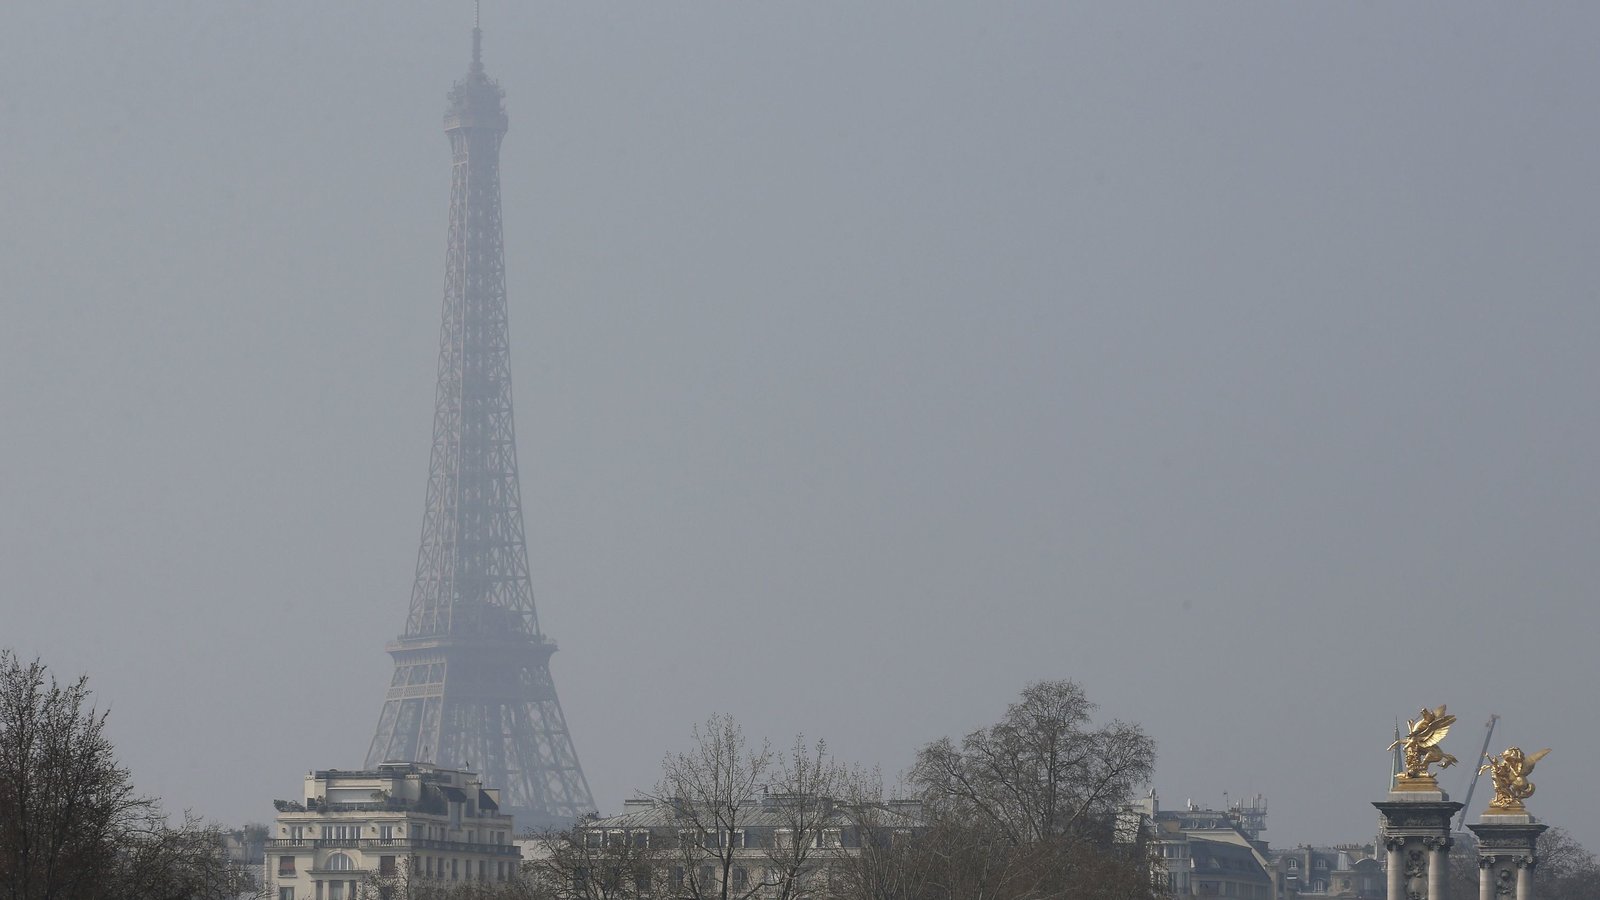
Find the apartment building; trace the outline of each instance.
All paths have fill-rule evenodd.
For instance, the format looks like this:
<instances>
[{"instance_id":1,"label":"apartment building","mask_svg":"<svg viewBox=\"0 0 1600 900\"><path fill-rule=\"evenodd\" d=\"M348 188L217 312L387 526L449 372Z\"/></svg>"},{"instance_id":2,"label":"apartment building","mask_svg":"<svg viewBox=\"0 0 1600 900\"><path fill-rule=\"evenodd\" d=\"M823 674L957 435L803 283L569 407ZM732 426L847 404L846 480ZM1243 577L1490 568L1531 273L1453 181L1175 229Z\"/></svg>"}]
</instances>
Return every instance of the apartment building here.
<instances>
[{"instance_id":1,"label":"apartment building","mask_svg":"<svg viewBox=\"0 0 1600 900\"><path fill-rule=\"evenodd\" d=\"M266 845L266 873L278 900L348 900L384 896L392 886L418 881L446 886L463 882L503 882L516 877L521 855L513 841L514 819L500 810L499 791L483 787L475 773L414 763L385 763L372 770L350 771L330 770L307 773L302 800L275 800L278 814Z\"/></svg>"}]
</instances>

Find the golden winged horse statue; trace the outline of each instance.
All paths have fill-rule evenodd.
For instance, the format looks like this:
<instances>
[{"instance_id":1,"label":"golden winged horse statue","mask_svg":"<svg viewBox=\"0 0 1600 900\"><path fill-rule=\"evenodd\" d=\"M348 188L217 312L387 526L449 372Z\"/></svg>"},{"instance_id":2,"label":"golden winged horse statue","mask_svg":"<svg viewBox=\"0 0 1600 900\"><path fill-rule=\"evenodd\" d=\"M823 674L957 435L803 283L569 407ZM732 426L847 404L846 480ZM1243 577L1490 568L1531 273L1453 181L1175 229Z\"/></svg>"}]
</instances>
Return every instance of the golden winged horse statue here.
<instances>
[{"instance_id":1,"label":"golden winged horse statue","mask_svg":"<svg viewBox=\"0 0 1600 900\"><path fill-rule=\"evenodd\" d=\"M1405 772L1398 776L1400 789L1431 789L1437 785L1430 767L1437 764L1441 770L1457 763L1456 757L1441 750L1438 745L1447 735L1457 717L1446 713L1446 705L1442 704L1435 709L1423 708L1416 720L1408 720L1408 734L1388 747L1391 751L1396 747L1403 747Z\"/></svg>"},{"instance_id":2,"label":"golden winged horse statue","mask_svg":"<svg viewBox=\"0 0 1600 900\"><path fill-rule=\"evenodd\" d=\"M1526 777L1532 773L1537 762L1551 752L1549 748L1526 755L1521 748L1513 746L1497 756L1488 756L1478 772L1491 774L1495 795L1489 805L1492 810L1503 812L1523 812L1525 808L1522 802L1535 793L1535 785Z\"/></svg>"}]
</instances>

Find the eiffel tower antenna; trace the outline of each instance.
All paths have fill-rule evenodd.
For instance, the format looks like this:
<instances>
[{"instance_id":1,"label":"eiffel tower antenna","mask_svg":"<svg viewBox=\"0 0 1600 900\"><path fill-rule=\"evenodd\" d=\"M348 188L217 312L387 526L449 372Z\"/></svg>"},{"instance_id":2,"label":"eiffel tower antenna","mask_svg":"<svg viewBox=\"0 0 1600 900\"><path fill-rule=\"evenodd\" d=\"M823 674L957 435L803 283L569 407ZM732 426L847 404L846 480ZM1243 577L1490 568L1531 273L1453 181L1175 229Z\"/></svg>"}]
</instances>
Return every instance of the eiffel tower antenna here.
<instances>
[{"instance_id":1,"label":"eiffel tower antenna","mask_svg":"<svg viewBox=\"0 0 1600 900\"><path fill-rule=\"evenodd\" d=\"M518 817L518 828L563 826L595 808L557 697L549 663L557 645L540 630L533 594L520 493L513 413L499 181L499 148L508 126L500 88L484 74L475 8L472 62L466 77L454 84L444 122L453 160L433 439L422 531L410 607L403 634L387 646L396 667L365 762L368 769L389 761L421 762L457 769L475 763L485 786L502 789L503 807Z\"/></svg>"},{"instance_id":2,"label":"eiffel tower antenna","mask_svg":"<svg viewBox=\"0 0 1600 900\"><path fill-rule=\"evenodd\" d=\"M474 23L472 35L473 39L472 67L474 72L482 70L481 45L481 0L474 0Z\"/></svg>"}]
</instances>

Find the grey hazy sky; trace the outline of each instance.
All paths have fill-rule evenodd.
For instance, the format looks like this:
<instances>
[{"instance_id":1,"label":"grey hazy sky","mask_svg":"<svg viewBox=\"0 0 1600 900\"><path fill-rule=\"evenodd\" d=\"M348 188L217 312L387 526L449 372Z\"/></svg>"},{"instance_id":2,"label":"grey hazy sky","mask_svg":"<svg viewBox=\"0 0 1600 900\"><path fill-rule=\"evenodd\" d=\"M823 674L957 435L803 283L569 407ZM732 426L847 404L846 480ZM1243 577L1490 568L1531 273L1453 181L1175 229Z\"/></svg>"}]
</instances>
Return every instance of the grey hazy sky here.
<instances>
[{"instance_id":1,"label":"grey hazy sky","mask_svg":"<svg viewBox=\"0 0 1600 900\"><path fill-rule=\"evenodd\" d=\"M1504 716L1495 744L1553 745L1532 810L1600 847L1594 774L1600 431L1596 418L1599 5L1140 3L485 4L485 61L507 92L504 201L523 486L542 625L562 644L554 670L581 758L603 809L655 779L659 758L710 712L734 713L754 735L827 737L841 756L897 773L921 743L990 723L1029 679L1072 677L1113 716L1141 721L1159 741L1163 802L1268 795L1270 840L1282 844L1370 838L1394 719L1444 701L1463 721L1447 748L1470 761L1491 711ZM468 64L470 2L152 2L8 4L0 19L0 643L92 679L140 788L224 821L265 820L306 769L360 765L392 666L382 648L403 626L423 508L448 191L443 95ZM1444 779L1459 799L1467 765Z\"/></svg>"}]
</instances>

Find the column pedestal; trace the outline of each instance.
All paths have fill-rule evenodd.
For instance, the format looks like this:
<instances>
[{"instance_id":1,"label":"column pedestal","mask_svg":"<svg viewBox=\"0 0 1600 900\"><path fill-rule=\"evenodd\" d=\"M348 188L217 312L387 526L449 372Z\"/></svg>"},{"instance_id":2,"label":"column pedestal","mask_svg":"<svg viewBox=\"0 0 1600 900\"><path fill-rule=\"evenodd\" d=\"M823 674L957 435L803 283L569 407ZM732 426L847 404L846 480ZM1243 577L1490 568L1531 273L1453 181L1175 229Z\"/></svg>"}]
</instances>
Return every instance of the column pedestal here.
<instances>
[{"instance_id":1,"label":"column pedestal","mask_svg":"<svg viewBox=\"0 0 1600 900\"><path fill-rule=\"evenodd\" d=\"M1537 838L1548 826L1539 823L1528 813L1505 814L1485 813L1478 823L1468 825L1479 841L1478 860L1480 871L1480 900L1535 900L1534 873L1537 862Z\"/></svg>"},{"instance_id":2,"label":"column pedestal","mask_svg":"<svg viewBox=\"0 0 1600 900\"><path fill-rule=\"evenodd\" d=\"M1387 800L1373 803L1382 815L1382 832L1388 855L1388 900L1446 900L1448 889L1448 855L1452 844L1450 824L1463 804L1451 801L1442 790L1411 790L1390 792Z\"/></svg>"}]
</instances>

